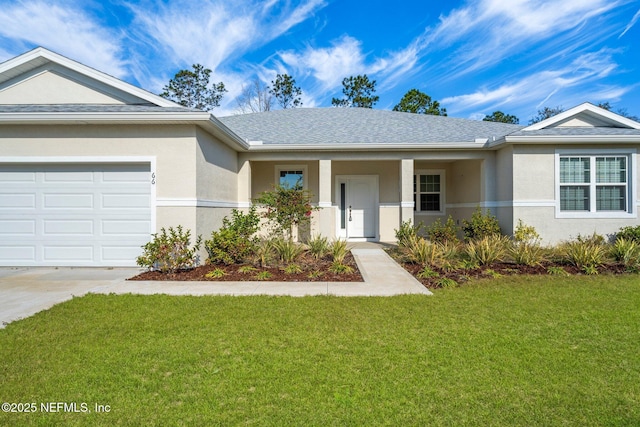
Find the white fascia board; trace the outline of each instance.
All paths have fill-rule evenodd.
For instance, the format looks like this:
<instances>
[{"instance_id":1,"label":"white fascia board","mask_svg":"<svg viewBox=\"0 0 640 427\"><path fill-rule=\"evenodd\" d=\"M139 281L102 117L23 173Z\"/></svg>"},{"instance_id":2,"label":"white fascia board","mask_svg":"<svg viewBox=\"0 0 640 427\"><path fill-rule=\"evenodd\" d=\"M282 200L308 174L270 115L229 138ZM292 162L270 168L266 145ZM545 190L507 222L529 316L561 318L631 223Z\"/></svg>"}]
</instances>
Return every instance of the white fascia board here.
<instances>
[{"instance_id":1,"label":"white fascia board","mask_svg":"<svg viewBox=\"0 0 640 427\"><path fill-rule=\"evenodd\" d=\"M640 129L640 123L634 121L620 115L596 106L590 103L586 102L556 115L522 129L523 131L540 130L551 126L562 121L586 111L618 123L626 127L634 129Z\"/></svg>"},{"instance_id":2,"label":"white fascia board","mask_svg":"<svg viewBox=\"0 0 640 427\"><path fill-rule=\"evenodd\" d=\"M209 121L209 113L203 112L186 112L182 113L172 112L74 112L70 113L66 112L25 112L23 113L2 113L0 116L0 122L5 123L39 123L43 124L73 122L85 122L89 123L108 122L135 122L158 121Z\"/></svg>"},{"instance_id":3,"label":"white fascia board","mask_svg":"<svg viewBox=\"0 0 640 427\"><path fill-rule=\"evenodd\" d=\"M364 143L362 144L272 144L250 145L249 151L261 152L282 151L396 151L400 150L405 151L420 151L426 149L451 150L453 149L464 150L480 150L487 147L476 143L442 144L437 143L425 144L374 144Z\"/></svg>"},{"instance_id":4,"label":"white fascia board","mask_svg":"<svg viewBox=\"0 0 640 427\"><path fill-rule=\"evenodd\" d=\"M524 143L547 144L574 143L605 143L609 142L622 143L640 143L640 135L584 135L580 136L576 135L568 136L558 136L546 135L544 136L507 136L504 141L504 143Z\"/></svg>"}]
</instances>

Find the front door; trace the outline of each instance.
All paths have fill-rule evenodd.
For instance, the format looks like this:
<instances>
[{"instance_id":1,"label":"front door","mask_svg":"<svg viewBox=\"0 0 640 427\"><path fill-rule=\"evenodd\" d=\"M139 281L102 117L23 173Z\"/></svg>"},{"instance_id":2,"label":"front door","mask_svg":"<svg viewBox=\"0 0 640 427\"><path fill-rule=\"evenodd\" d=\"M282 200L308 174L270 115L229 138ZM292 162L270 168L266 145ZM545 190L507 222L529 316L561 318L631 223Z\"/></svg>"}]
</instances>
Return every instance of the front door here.
<instances>
[{"instance_id":1,"label":"front door","mask_svg":"<svg viewBox=\"0 0 640 427\"><path fill-rule=\"evenodd\" d=\"M376 239L377 217L377 197L378 187L377 176L349 176L347 177L338 177L338 183L337 187L339 206L339 236L348 239Z\"/></svg>"}]
</instances>

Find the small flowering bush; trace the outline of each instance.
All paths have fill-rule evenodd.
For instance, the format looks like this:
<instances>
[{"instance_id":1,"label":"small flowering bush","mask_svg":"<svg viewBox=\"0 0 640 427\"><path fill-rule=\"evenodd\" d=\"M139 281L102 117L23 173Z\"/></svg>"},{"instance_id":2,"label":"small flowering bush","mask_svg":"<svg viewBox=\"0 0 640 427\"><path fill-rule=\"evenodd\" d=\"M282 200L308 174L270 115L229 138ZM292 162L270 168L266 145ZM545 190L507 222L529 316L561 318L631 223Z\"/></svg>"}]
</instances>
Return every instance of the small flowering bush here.
<instances>
[{"instance_id":1,"label":"small flowering bush","mask_svg":"<svg viewBox=\"0 0 640 427\"><path fill-rule=\"evenodd\" d=\"M293 240L293 231L294 227L303 228L308 228L311 218L312 212L318 209L311 206L312 193L299 187L294 187L276 186L273 190L261 193L254 203L266 209L263 215L269 222L275 234L282 236L286 236L289 240Z\"/></svg>"},{"instance_id":2,"label":"small flowering bush","mask_svg":"<svg viewBox=\"0 0 640 427\"><path fill-rule=\"evenodd\" d=\"M168 231L164 228L158 233L152 235L153 239L142 247L144 251L142 255L138 257L136 261L139 266L165 273L175 272L179 270L185 270L196 266L198 262L198 251L201 245L201 236L197 237L193 247L191 247L191 239L190 230L183 231L183 227L179 225L175 228L169 227Z\"/></svg>"}]
</instances>

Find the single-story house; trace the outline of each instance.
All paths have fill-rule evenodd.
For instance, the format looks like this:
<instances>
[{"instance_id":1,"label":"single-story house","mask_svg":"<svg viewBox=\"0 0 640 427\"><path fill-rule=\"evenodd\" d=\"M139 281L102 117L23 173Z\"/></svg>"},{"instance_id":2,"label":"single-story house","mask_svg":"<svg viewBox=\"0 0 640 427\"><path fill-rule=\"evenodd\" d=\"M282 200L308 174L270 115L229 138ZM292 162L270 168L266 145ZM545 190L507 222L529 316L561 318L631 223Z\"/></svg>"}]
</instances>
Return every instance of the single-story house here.
<instances>
[{"instance_id":1,"label":"single-story house","mask_svg":"<svg viewBox=\"0 0 640 427\"><path fill-rule=\"evenodd\" d=\"M279 183L300 180L314 195L313 233L352 240L394 241L394 231L404 221L429 223L438 218L468 219L479 205L496 215L505 234L512 233L519 219L535 227L547 244L590 233L610 234L627 225L638 225L638 194L637 151L640 146L640 123L586 103L531 126L525 126L369 109L345 108L300 108L218 118L209 113L183 107L99 71L40 47L0 64L0 266L133 266L141 248L159 228L180 225L206 238L234 208L246 208L259 193Z\"/></svg>"}]
</instances>

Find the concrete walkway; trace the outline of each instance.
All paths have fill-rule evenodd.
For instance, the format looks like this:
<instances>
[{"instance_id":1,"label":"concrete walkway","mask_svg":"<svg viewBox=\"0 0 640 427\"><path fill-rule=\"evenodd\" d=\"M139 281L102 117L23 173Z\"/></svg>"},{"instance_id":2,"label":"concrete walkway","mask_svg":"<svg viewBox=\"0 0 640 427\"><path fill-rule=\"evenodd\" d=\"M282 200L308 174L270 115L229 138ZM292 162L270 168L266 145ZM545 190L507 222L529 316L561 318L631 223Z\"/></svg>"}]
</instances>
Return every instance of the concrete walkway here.
<instances>
[{"instance_id":1,"label":"concrete walkway","mask_svg":"<svg viewBox=\"0 0 640 427\"><path fill-rule=\"evenodd\" d=\"M432 294L422 284L391 259L389 255L377 245L354 245L352 252L365 282L215 282L155 281L126 281L144 270L136 268L55 268L0 268L0 328L11 321L30 316L75 296L82 296L88 293L195 295L282 295L297 296L320 295L351 296L389 296L403 294Z\"/></svg>"}]
</instances>

